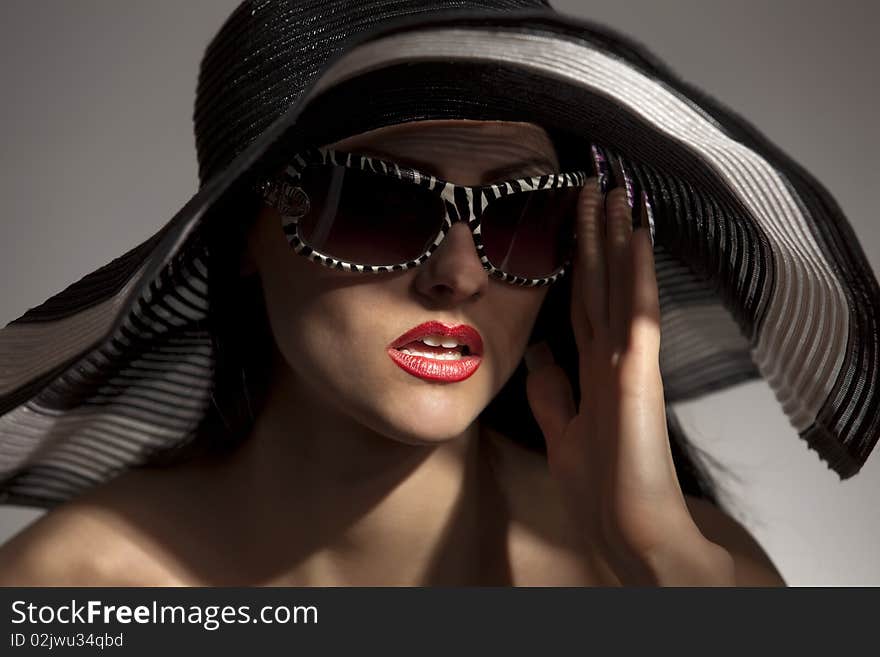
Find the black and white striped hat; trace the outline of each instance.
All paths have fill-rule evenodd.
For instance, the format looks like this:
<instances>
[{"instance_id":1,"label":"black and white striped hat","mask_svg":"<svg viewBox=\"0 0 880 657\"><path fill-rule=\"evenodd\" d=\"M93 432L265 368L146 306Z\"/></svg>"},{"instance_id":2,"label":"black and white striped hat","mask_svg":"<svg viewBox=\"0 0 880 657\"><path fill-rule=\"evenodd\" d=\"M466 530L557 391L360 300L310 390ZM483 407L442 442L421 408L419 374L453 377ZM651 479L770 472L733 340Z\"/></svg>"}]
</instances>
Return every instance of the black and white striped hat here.
<instances>
[{"instance_id":1,"label":"black and white striped hat","mask_svg":"<svg viewBox=\"0 0 880 657\"><path fill-rule=\"evenodd\" d=\"M667 403L690 399L759 376L769 383L797 435L844 479L859 471L880 436L880 398L878 352L880 289L851 227L827 189L744 120L680 78L637 43L605 27L557 13L541 0L400 1L396 0L251 0L240 4L208 46L200 70L194 118L201 188L153 237L32 309L0 330L0 496L5 502L49 507L193 437L212 400L216 357L204 320L209 312L207 257L199 238L203 227L228 218L216 209L278 167L295 151L389 124L422 119L462 118L529 121L601 144L619 154L653 205L657 243L655 253L662 312L661 366Z\"/></svg>"}]
</instances>

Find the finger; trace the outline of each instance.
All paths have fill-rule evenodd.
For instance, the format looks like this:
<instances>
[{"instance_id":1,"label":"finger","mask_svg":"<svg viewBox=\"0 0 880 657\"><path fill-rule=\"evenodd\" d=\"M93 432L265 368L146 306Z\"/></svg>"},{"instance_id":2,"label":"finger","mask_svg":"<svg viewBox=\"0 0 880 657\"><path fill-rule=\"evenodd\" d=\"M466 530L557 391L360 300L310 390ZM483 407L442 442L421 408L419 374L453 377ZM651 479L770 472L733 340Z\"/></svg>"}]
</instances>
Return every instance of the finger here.
<instances>
[{"instance_id":1,"label":"finger","mask_svg":"<svg viewBox=\"0 0 880 657\"><path fill-rule=\"evenodd\" d=\"M565 429L577 412L570 384L564 370L554 363L552 353L545 342L540 342L527 348L525 360L529 372L526 379L527 398L536 421L544 436L547 444L548 454L557 450Z\"/></svg>"},{"instance_id":2,"label":"finger","mask_svg":"<svg viewBox=\"0 0 880 657\"><path fill-rule=\"evenodd\" d=\"M585 352L588 344L593 338L593 329L587 314L584 299L581 258L576 251L573 262L570 301L569 305L570 311L570 318L578 352Z\"/></svg>"},{"instance_id":3,"label":"finger","mask_svg":"<svg viewBox=\"0 0 880 657\"><path fill-rule=\"evenodd\" d=\"M581 300L592 329L593 335L606 330L608 324L607 277L605 251L605 229L604 200L599 188L598 179L594 177L588 180L579 197L577 227L577 256L579 260Z\"/></svg>"},{"instance_id":4,"label":"finger","mask_svg":"<svg viewBox=\"0 0 880 657\"><path fill-rule=\"evenodd\" d=\"M668 435L664 389L659 358L660 336L660 308L651 240L647 229L641 227L632 234L629 265L632 275L631 313L628 331L630 338L618 369L618 381L620 434L620 476L658 503L660 494L674 495L676 499L669 497L664 501L684 510L684 503L673 461Z\"/></svg>"},{"instance_id":5,"label":"finger","mask_svg":"<svg viewBox=\"0 0 880 657\"><path fill-rule=\"evenodd\" d=\"M648 224L648 210L649 200L643 191L640 206L640 227L634 231L631 244L632 258L631 268L633 279L633 290L631 302L632 322L630 328L630 340L628 350L638 350L645 362L653 362L659 359L661 315L658 287L656 275L653 249Z\"/></svg>"},{"instance_id":6,"label":"finger","mask_svg":"<svg viewBox=\"0 0 880 657\"><path fill-rule=\"evenodd\" d=\"M584 301L584 277L576 274L573 280L570 306L571 312L571 319L575 336L578 360L578 374L580 394L579 412L591 414L594 403L590 393L591 375L595 373L594 367L590 357L594 351L592 347L595 332L590 321L586 315L586 309Z\"/></svg>"},{"instance_id":7,"label":"finger","mask_svg":"<svg viewBox=\"0 0 880 657\"><path fill-rule=\"evenodd\" d=\"M628 341L627 331L629 323L632 277L629 248L632 231L632 214L626 198L626 191L624 187L616 187L608 193L606 201L606 242L608 281L608 325L610 344L621 349Z\"/></svg>"},{"instance_id":8,"label":"finger","mask_svg":"<svg viewBox=\"0 0 880 657\"><path fill-rule=\"evenodd\" d=\"M653 253L653 247L647 223L646 197L643 193L640 205L641 220L639 228L633 232L630 249L632 279L631 310L628 331L629 338L620 363L620 382L622 390L634 395L648 387L659 390L663 389L660 374L661 313Z\"/></svg>"},{"instance_id":9,"label":"finger","mask_svg":"<svg viewBox=\"0 0 880 657\"><path fill-rule=\"evenodd\" d=\"M669 540L683 540L684 530L691 522L675 468L668 435L663 384L659 362L660 330L660 308L652 245L648 225L646 198L643 194L639 207L641 215L638 229L631 233L626 267L631 274L628 321L624 318L629 339L618 372L619 406L618 410L619 432L617 477L623 486L621 499L626 501L623 506L634 511L632 532L624 532L639 543L652 542L673 533ZM619 207L626 206L627 220L632 218L622 190L610 200Z\"/></svg>"}]
</instances>

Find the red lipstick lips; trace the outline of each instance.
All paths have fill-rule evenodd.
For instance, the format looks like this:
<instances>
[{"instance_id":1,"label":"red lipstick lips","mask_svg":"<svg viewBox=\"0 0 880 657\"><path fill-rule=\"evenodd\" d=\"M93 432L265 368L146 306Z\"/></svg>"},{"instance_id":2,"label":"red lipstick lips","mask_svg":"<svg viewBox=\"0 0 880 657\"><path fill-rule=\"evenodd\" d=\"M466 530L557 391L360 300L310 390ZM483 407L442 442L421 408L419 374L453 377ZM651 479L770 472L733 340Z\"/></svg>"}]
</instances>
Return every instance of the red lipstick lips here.
<instances>
[{"instance_id":1,"label":"red lipstick lips","mask_svg":"<svg viewBox=\"0 0 880 657\"><path fill-rule=\"evenodd\" d=\"M423 379L436 381L453 382L464 380L476 371L482 360L483 344L479 333L473 328L467 325L451 325L436 321L430 321L419 325L403 334L388 346L387 352L393 361L406 372ZM425 353L450 353L450 348L434 347L418 342L421 338L431 335L451 338L463 346L456 349L463 355L458 359L442 359L405 353L398 349L410 346L415 350Z\"/></svg>"}]
</instances>

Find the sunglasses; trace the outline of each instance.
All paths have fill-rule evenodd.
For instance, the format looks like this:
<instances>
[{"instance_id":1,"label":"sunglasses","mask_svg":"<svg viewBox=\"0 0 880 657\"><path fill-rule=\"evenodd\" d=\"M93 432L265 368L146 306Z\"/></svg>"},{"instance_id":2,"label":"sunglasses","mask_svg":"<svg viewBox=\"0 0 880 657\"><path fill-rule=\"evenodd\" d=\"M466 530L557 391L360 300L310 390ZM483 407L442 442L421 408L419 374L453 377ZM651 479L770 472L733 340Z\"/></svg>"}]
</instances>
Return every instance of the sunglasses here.
<instances>
[{"instance_id":1,"label":"sunglasses","mask_svg":"<svg viewBox=\"0 0 880 657\"><path fill-rule=\"evenodd\" d=\"M479 258L490 276L521 287L549 285L563 276L573 258L578 195L588 175L584 172L552 173L478 186L458 185L389 161L331 149L312 148L298 154L279 176L256 186L265 203L280 212L283 230L292 249L311 260L334 269L370 273L401 271L419 266L437 249L455 222L466 222L471 230Z\"/></svg>"}]
</instances>

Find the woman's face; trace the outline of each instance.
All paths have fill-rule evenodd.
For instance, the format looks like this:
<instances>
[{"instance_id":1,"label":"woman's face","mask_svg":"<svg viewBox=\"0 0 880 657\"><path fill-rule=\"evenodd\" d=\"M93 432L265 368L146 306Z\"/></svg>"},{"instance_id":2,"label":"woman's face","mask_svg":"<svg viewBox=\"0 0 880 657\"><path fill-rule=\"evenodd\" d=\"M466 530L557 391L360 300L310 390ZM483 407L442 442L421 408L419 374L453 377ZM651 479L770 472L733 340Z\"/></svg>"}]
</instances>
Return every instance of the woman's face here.
<instances>
[{"instance_id":1,"label":"woman's face","mask_svg":"<svg viewBox=\"0 0 880 657\"><path fill-rule=\"evenodd\" d=\"M454 438L467 429L510 377L520 361L548 287L517 287L490 277L480 262L469 226L456 222L436 251L420 267L392 273L360 274L330 269L294 253L282 231L280 218L276 210L265 206L251 232L243 270L260 274L270 325L281 359L282 382L293 383L292 390L309 390L310 401L345 414L381 434L406 443L427 445ZM544 129L527 123L439 120L399 124L363 133L326 146L407 164L455 183L471 185L559 171L555 151ZM413 327L432 320L472 326L482 338L481 364L471 376L457 382L425 380L402 369L388 354L388 345ZM534 162L515 170L500 171L489 180L486 173L526 160Z\"/></svg>"}]
</instances>

